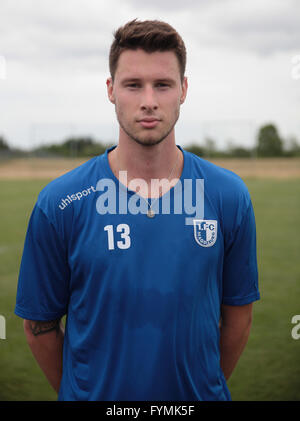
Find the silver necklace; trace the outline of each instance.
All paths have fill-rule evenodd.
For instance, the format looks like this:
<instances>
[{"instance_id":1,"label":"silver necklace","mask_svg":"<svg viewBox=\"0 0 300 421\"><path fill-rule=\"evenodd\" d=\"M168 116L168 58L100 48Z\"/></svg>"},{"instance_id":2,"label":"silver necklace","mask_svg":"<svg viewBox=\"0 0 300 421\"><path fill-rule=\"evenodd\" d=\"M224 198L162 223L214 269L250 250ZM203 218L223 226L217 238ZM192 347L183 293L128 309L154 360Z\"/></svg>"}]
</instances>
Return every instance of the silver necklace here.
<instances>
[{"instance_id":1,"label":"silver necklace","mask_svg":"<svg viewBox=\"0 0 300 421\"><path fill-rule=\"evenodd\" d=\"M150 205L149 201L141 196L141 198L147 202L148 206L147 217L152 218L154 218L155 214L155 213L152 208L152 207L161 196L160 194ZM173 174L177 165L178 157L179 159L179 154L177 154L177 157L174 165L168 177L168 181L170 181L171 177ZM118 166L120 169L119 161L118 159Z\"/></svg>"}]
</instances>

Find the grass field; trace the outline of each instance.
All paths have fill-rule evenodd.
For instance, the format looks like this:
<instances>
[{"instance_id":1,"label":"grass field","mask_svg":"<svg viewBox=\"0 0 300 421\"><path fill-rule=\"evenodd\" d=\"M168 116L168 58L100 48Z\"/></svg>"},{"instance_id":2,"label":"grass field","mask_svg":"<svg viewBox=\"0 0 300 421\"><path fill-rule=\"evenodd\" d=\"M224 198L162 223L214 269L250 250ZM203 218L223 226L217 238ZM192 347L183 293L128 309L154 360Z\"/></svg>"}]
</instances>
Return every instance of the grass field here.
<instances>
[{"instance_id":1,"label":"grass field","mask_svg":"<svg viewBox=\"0 0 300 421\"><path fill-rule=\"evenodd\" d=\"M252 330L248 344L233 375L228 383L234 400L274 401L285 400L300 400L300 341L291 338L291 320L293 315L300 314L300 179L293 173L290 177L266 178L256 174L252 177L248 176L244 179L251 193L256 216L258 239L258 253L261 300L254 304L254 317ZM0 212L0 314L6 318L6 340L0 340L0 400L56 400L56 395L48 384L32 356L24 337L21 319L14 315L14 310L18 271L28 219L38 193L50 179L35 179L23 177L16 167L13 177L2 177L0 168L1 207Z\"/></svg>"}]
</instances>

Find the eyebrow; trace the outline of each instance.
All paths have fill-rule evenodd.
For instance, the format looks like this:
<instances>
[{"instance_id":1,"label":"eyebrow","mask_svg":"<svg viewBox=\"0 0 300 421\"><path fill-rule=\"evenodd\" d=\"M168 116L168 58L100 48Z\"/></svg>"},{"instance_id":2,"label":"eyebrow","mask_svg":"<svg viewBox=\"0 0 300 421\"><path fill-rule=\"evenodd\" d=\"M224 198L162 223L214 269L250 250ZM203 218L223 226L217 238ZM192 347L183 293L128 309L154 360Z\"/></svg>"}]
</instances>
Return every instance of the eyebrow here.
<instances>
[{"instance_id":1,"label":"eyebrow","mask_svg":"<svg viewBox=\"0 0 300 421\"><path fill-rule=\"evenodd\" d=\"M168 83L173 85L177 82L173 79L169 78L159 78L154 80L155 83ZM122 84L137 82L141 82L143 80L140 78L136 78L132 77L134 78L126 78L122 80L121 81Z\"/></svg>"}]
</instances>

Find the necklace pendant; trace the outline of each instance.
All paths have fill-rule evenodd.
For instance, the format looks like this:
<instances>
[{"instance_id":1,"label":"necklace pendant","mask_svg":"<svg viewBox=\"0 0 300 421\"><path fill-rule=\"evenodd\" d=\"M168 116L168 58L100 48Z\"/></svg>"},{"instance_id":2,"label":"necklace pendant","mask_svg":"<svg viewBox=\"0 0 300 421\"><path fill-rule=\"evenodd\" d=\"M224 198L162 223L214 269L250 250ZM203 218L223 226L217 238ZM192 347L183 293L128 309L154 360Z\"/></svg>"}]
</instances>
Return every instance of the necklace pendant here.
<instances>
[{"instance_id":1,"label":"necklace pendant","mask_svg":"<svg viewBox=\"0 0 300 421\"><path fill-rule=\"evenodd\" d=\"M150 208L151 209L148 209L147 215L149 218L153 218L155 216L155 212Z\"/></svg>"}]
</instances>

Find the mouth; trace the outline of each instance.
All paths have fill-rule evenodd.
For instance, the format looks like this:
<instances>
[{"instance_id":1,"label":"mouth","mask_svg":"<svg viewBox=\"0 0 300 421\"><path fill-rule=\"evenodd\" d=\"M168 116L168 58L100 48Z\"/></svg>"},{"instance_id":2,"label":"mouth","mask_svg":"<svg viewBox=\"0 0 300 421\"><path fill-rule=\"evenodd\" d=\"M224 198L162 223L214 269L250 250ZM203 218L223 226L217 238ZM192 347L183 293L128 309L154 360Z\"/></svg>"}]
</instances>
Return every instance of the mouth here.
<instances>
[{"instance_id":1,"label":"mouth","mask_svg":"<svg viewBox=\"0 0 300 421\"><path fill-rule=\"evenodd\" d=\"M142 127L147 128L153 128L157 126L160 121L159 119L153 118L144 118L140 120L138 120L138 122Z\"/></svg>"}]
</instances>

